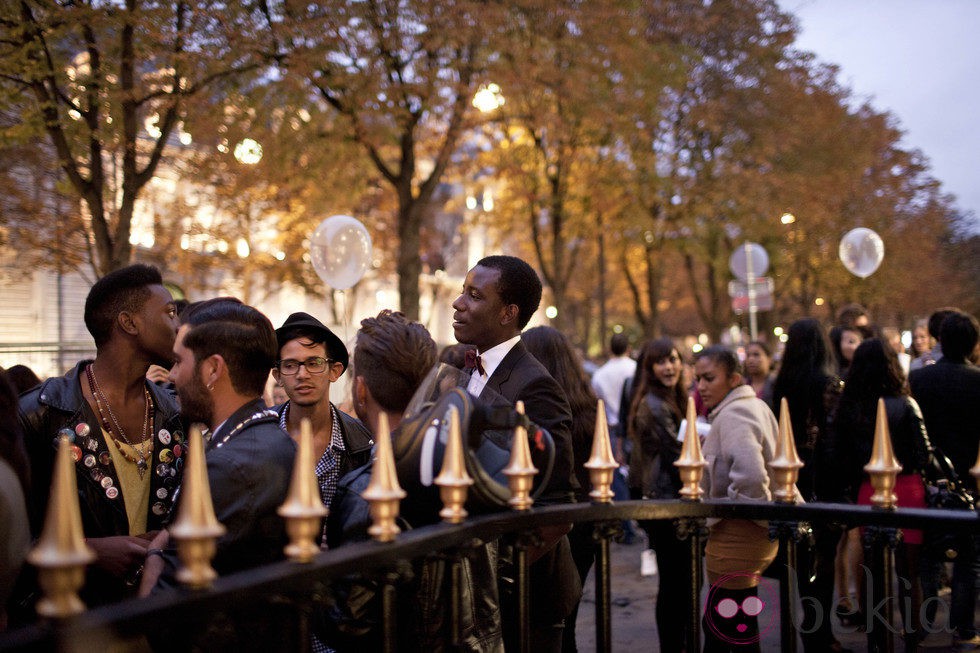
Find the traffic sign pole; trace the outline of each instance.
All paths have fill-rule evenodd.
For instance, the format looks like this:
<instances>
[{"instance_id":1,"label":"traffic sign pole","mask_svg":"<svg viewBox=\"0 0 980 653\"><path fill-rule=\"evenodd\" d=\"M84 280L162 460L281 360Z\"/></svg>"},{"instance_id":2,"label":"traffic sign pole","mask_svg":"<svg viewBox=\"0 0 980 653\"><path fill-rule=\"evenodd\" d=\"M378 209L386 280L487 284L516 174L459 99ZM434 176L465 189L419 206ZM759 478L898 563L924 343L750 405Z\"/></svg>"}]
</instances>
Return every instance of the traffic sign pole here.
<instances>
[{"instance_id":1,"label":"traffic sign pole","mask_svg":"<svg viewBox=\"0 0 980 653\"><path fill-rule=\"evenodd\" d=\"M754 264L752 253L752 244L747 242L744 245L746 257L746 275L749 282L747 283L748 291L749 313L750 327L750 340L757 340L757 312L756 297Z\"/></svg>"}]
</instances>

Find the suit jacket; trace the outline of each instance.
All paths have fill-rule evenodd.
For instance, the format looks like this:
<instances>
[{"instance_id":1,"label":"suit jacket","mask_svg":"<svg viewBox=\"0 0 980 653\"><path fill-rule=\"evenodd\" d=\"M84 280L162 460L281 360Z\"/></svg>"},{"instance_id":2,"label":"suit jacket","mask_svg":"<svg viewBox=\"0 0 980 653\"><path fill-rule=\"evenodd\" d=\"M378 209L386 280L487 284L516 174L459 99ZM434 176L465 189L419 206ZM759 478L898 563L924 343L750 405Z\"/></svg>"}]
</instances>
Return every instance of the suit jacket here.
<instances>
[{"instance_id":1,"label":"suit jacket","mask_svg":"<svg viewBox=\"0 0 980 653\"><path fill-rule=\"evenodd\" d=\"M571 410L563 390L541 363L530 354L522 342L518 342L504 358L489 378L481 398L491 402L494 392L512 403L523 401L528 419L549 431L555 443L555 462L551 481L536 503L543 504L574 501L574 491L579 486L573 471L573 453L571 433ZM556 545L530 566L531 610L531 624L550 624L559 622L567 616L581 596L581 585L567 538L563 535ZM506 568L501 570L500 582L502 611L504 615L512 615L516 605L516 598L511 594L510 571ZM505 639L513 638L516 621L512 618L504 618Z\"/></svg>"},{"instance_id":2,"label":"suit jacket","mask_svg":"<svg viewBox=\"0 0 980 653\"><path fill-rule=\"evenodd\" d=\"M944 357L934 364L910 372L910 385L913 396L920 407L931 444L939 447L951 460L958 475L968 487L974 487L968 470L976 462L980 443L980 430L977 426L980 422L980 367L963 362L953 362Z\"/></svg>"},{"instance_id":3,"label":"suit jacket","mask_svg":"<svg viewBox=\"0 0 980 653\"><path fill-rule=\"evenodd\" d=\"M551 435L555 444L555 461L551 479L546 490L539 496L538 503L545 504L573 501L573 490L578 489L578 483L574 474L573 449L571 434L571 410L564 392L542 364L529 353L522 342L518 342L504 358L489 378L480 398L493 403L492 393L498 394L512 404L523 400L527 417L534 423L546 429Z\"/></svg>"}]
</instances>

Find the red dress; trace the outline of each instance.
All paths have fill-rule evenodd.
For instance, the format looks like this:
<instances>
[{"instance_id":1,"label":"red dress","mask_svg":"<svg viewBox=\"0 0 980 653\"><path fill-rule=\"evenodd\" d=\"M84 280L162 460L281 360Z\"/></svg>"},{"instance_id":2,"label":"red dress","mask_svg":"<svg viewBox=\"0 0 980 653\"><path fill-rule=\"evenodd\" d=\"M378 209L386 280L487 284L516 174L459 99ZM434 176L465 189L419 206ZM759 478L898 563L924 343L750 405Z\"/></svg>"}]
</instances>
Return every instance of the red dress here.
<instances>
[{"instance_id":1,"label":"red dress","mask_svg":"<svg viewBox=\"0 0 980 653\"><path fill-rule=\"evenodd\" d=\"M897 475L894 491L897 497L897 506L904 508L926 508L924 482L918 474L911 473ZM872 505L870 499L874 491L871 485L870 480L866 478L862 483L858 495L858 505ZM918 529L902 529L904 542L911 544L922 544L922 531Z\"/></svg>"}]
</instances>

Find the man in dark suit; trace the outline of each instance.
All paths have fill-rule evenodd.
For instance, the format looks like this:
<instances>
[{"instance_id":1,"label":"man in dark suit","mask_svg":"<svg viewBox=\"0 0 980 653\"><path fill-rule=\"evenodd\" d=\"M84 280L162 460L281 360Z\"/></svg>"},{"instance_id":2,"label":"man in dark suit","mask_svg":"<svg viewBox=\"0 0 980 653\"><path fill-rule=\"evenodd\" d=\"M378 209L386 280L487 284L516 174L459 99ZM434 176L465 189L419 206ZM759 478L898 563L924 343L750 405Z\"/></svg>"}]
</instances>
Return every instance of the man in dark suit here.
<instances>
[{"instance_id":1,"label":"man in dark suit","mask_svg":"<svg viewBox=\"0 0 980 653\"><path fill-rule=\"evenodd\" d=\"M976 487L968 471L977 459L980 437L980 368L970 363L969 358L977 345L980 332L977 320L971 315L957 311L947 315L940 326L939 335L943 356L935 363L910 372L910 384L913 395L920 406L930 440L949 457L960 479L974 492ZM980 647L980 641L974 621L977 596L975 585L978 572L978 546L980 538L975 536L964 542L953 564L950 625L955 631L956 645L964 649L969 646ZM938 564L934 561L923 561L934 570L930 575L938 579ZM926 586L925 592L934 596L934 587Z\"/></svg>"},{"instance_id":2,"label":"man in dark suit","mask_svg":"<svg viewBox=\"0 0 980 653\"><path fill-rule=\"evenodd\" d=\"M555 443L555 461L552 477L537 503L544 504L572 501L577 482L573 473L570 407L562 389L521 343L520 334L540 304L542 285L536 273L524 260L510 256L490 256L481 260L467 273L462 293L454 302L453 332L460 343L475 346L477 356L468 356L474 365L467 389L472 394L486 398L495 393L512 403L523 400L528 419L549 431ZM531 566L531 645L535 651L558 651L561 647L564 620L581 594L581 584L573 563L564 529L550 532L543 529L538 533L544 543L541 551L529 551L529 559L537 558ZM509 574L503 569L501 585L501 606L504 617L505 642L509 650L517 648L516 600L506 580Z\"/></svg>"}]
</instances>

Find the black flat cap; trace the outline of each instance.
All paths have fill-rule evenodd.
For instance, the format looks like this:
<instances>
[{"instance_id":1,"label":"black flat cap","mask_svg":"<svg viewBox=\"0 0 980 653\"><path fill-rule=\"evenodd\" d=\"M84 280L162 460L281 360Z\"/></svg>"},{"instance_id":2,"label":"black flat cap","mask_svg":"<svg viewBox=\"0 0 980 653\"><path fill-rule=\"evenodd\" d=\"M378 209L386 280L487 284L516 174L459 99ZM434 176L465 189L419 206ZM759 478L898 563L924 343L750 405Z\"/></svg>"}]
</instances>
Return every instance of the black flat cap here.
<instances>
[{"instance_id":1,"label":"black flat cap","mask_svg":"<svg viewBox=\"0 0 980 653\"><path fill-rule=\"evenodd\" d=\"M330 360L342 363L345 371L349 363L349 352L341 339L337 336L319 320L305 312L297 312L290 315L280 328L276 329L277 344L280 351L285 344L303 334L309 334L314 336L314 340L318 342L325 342L327 354Z\"/></svg>"}]
</instances>

